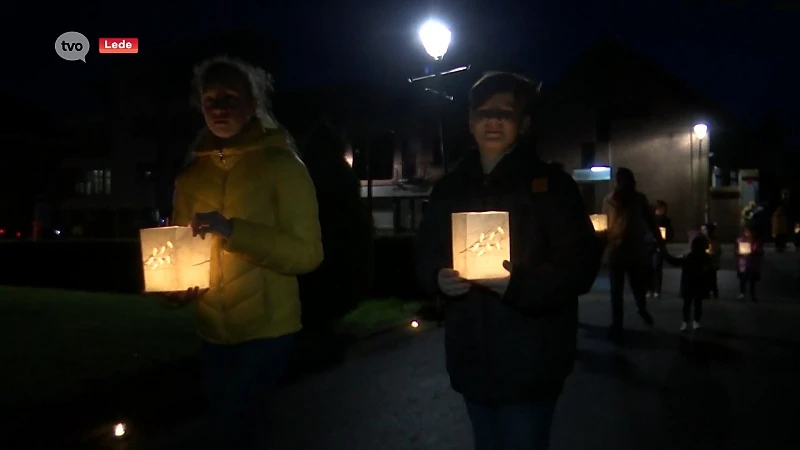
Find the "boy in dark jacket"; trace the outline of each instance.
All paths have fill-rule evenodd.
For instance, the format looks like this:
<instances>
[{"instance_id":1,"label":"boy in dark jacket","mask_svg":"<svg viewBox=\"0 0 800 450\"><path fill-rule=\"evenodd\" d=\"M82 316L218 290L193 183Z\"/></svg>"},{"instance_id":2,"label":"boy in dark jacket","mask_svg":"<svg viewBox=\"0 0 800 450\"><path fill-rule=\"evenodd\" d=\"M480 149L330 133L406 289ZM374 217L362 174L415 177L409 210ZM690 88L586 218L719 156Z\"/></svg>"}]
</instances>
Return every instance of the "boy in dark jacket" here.
<instances>
[{"instance_id":1,"label":"boy in dark jacket","mask_svg":"<svg viewBox=\"0 0 800 450\"><path fill-rule=\"evenodd\" d=\"M445 296L445 349L447 369L453 389L463 395L473 430L474 447L478 450L498 449L545 450L549 444L550 430L556 403L575 362L579 296L591 289L602 254L576 182L565 171L538 158L526 135L532 123L531 104L536 96L536 85L513 73L486 74L474 85L470 94L470 128L478 148L466 156L455 170L443 176L434 186L415 241L417 276L430 294ZM501 277L489 280L467 279L453 268L454 254L461 253L459 246L453 249L452 216L455 212L508 211L510 239L502 245L510 250L510 261L499 261Z\"/></svg>"},{"instance_id":2,"label":"boy in dark jacket","mask_svg":"<svg viewBox=\"0 0 800 450\"><path fill-rule=\"evenodd\" d=\"M700 323L703 312L703 300L709 297L710 286L709 282L713 271L713 259L707 252L709 244L707 238L701 234L692 239L690 253L680 257L675 257L665 252L664 257L668 263L681 268L680 294L683 299L683 322L680 328L681 331L686 331L692 318L692 308L694 313L692 324L692 329L696 330L701 327Z\"/></svg>"}]
</instances>

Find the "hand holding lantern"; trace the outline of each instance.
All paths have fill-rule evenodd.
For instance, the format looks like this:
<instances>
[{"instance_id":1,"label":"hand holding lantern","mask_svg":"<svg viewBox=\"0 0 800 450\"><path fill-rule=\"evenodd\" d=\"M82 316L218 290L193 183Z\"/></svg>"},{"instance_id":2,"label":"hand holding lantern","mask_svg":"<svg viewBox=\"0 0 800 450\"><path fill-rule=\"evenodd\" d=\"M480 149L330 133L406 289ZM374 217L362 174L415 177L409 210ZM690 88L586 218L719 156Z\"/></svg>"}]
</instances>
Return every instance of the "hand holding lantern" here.
<instances>
[{"instance_id":1,"label":"hand holding lantern","mask_svg":"<svg viewBox=\"0 0 800 450\"><path fill-rule=\"evenodd\" d=\"M500 298L504 296L507 289L511 274L512 270L512 264L507 260L502 263L503 268L508 272L508 276L502 278L498 278L482 280L475 281L475 283L483 286L488 288L500 296Z\"/></svg>"},{"instance_id":2,"label":"hand holding lantern","mask_svg":"<svg viewBox=\"0 0 800 450\"><path fill-rule=\"evenodd\" d=\"M443 268L437 273L437 284L440 290L446 295L451 297L455 297L463 295L467 293L471 287L471 284L465 279L461 278L459 272L453 269Z\"/></svg>"},{"instance_id":3,"label":"hand holding lantern","mask_svg":"<svg viewBox=\"0 0 800 450\"><path fill-rule=\"evenodd\" d=\"M233 231L230 220L217 211L205 213L196 213L193 218L190 225L194 236L200 236L203 240L208 232L224 239L229 239Z\"/></svg>"},{"instance_id":4,"label":"hand holding lantern","mask_svg":"<svg viewBox=\"0 0 800 450\"><path fill-rule=\"evenodd\" d=\"M185 306L196 300L206 292L208 288L201 289L198 287L193 287L183 291L166 292L152 293L164 307L171 309L177 309Z\"/></svg>"}]
</instances>

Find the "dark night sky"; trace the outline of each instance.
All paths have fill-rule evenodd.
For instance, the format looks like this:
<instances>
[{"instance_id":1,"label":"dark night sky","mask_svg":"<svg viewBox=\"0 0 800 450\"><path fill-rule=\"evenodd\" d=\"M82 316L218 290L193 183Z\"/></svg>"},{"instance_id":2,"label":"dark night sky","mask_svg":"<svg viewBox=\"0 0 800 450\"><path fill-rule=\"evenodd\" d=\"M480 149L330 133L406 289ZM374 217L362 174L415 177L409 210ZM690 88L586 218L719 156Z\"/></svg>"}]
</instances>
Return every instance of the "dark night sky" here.
<instances>
[{"instance_id":1,"label":"dark night sky","mask_svg":"<svg viewBox=\"0 0 800 450\"><path fill-rule=\"evenodd\" d=\"M747 6L780 3L772 0L728 2L746 6L725 6L719 2L699 0L600 1L592 0L511 1L441 0L437 2L408 0L286 1L279 3L250 1L201 3L181 1L110 2L91 5L75 2L61 2L61 6L45 7L37 2L13 7L10 16L26 24L24 33L12 32L8 21L3 28L5 62L24 61L19 70L2 70L5 89L20 94L27 91L36 103L50 103L51 109L67 110L83 103L85 86L101 77L105 59L137 57L133 55L101 55L96 53L97 37L140 37L140 51L176 39L206 34L216 28L257 27L273 35L283 49L285 71L278 87L314 84L357 78L403 81L407 76L419 73L428 60L415 34L420 22L432 15L450 25L454 35L448 58L454 64L471 62L490 51L521 61L529 74L551 83L598 35L609 34L663 66L750 123L760 120L767 109L780 108L797 117L800 43L800 0L782 1L795 7ZM60 33L72 30L83 32L94 47L87 57L88 64L62 61L54 53L54 40Z\"/></svg>"}]
</instances>

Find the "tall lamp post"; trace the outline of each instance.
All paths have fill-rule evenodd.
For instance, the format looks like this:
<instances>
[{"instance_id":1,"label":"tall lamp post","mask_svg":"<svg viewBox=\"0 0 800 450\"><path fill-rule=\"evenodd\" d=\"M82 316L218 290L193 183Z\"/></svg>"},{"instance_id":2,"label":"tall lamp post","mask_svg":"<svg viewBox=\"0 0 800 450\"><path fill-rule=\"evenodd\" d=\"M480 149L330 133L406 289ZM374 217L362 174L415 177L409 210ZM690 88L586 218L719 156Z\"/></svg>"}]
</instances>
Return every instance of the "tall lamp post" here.
<instances>
[{"instance_id":1,"label":"tall lamp post","mask_svg":"<svg viewBox=\"0 0 800 450\"><path fill-rule=\"evenodd\" d=\"M698 142L698 157L703 159L699 160L706 162L705 175L707 178L710 168L710 162L708 157L704 157L702 146L704 140L708 134L708 125L701 123L699 123L694 126L693 130ZM710 207L708 199L708 193L709 185L708 181L704 179L704 181L702 185L704 190L703 197L705 202L704 207L704 219L706 223L710 220Z\"/></svg>"},{"instance_id":2,"label":"tall lamp post","mask_svg":"<svg viewBox=\"0 0 800 450\"><path fill-rule=\"evenodd\" d=\"M452 101L453 97L447 94L442 90L440 81L442 76L467 70L469 70L470 66L464 66L440 72L439 66L450 46L452 35L451 31L442 23L434 20L428 20L419 29L419 37L425 50L428 54L435 62L433 74L415 78L410 78L407 80L411 83L429 79L433 80L434 88L425 88L426 91L435 95L440 101L438 105L438 120L439 152L442 159L442 164L443 172L447 174L447 157L444 144L443 135L442 100Z\"/></svg>"}]
</instances>

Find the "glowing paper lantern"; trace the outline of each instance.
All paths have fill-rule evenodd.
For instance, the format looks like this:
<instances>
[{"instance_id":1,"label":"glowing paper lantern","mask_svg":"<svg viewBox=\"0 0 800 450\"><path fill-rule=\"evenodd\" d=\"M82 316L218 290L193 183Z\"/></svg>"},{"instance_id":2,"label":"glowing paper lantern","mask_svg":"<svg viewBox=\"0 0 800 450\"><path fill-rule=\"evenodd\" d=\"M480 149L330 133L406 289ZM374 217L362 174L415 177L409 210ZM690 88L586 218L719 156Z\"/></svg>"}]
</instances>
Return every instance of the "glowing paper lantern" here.
<instances>
[{"instance_id":1,"label":"glowing paper lantern","mask_svg":"<svg viewBox=\"0 0 800 450\"><path fill-rule=\"evenodd\" d=\"M659 229L661 236L663 240L666 240L667 231L665 227L659 227Z\"/></svg>"},{"instance_id":2,"label":"glowing paper lantern","mask_svg":"<svg viewBox=\"0 0 800 450\"><path fill-rule=\"evenodd\" d=\"M608 218L607 214L594 214L589 216L595 231L600 232L606 231L608 227Z\"/></svg>"},{"instance_id":3,"label":"glowing paper lantern","mask_svg":"<svg viewBox=\"0 0 800 450\"><path fill-rule=\"evenodd\" d=\"M210 258L213 239L202 239L198 237L193 237L191 227L170 227L150 228L140 230L140 237L144 269L144 278L145 292L161 292L182 291L193 287L208 288L210 280Z\"/></svg>"},{"instance_id":4,"label":"glowing paper lantern","mask_svg":"<svg viewBox=\"0 0 800 450\"><path fill-rule=\"evenodd\" d=\"M452 214L453 268L460 273L461 277L468 280L482 280L504 278L509 276L509 272L503 267L503 261L510 260L510 233L508 228L509 212L487 211L489 212L468 212Z\"/></svg>"},{"instance_id":5,"label":"glowing paper lantern","mask_svg":"<svg viewBox=\"0 0 800 450\"><path fill-rule=\"evenodd\" d=\"M752 250L751 245L749 242L739 242L738 245L738 254L743 256L750 255Z\"/></svg>"}]
</instances>

